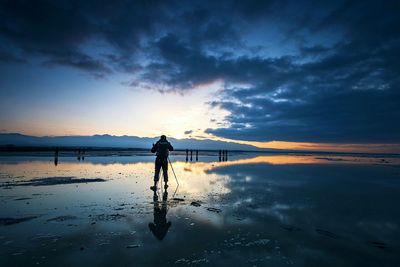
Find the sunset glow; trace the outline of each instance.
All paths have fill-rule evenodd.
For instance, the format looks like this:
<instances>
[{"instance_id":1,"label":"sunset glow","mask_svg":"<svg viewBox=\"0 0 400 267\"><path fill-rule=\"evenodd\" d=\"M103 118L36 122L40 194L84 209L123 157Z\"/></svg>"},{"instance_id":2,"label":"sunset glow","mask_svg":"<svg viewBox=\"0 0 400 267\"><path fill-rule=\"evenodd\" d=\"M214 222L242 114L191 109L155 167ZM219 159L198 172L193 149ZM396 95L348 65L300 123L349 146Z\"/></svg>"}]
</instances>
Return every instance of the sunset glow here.
<instances>
[{"instance_id":1,"label":"sunset glow","mask_svg":"<svg viewBox=\"0 0 400 267\"><path fill-rule=\"evenodd\" d=\"M195 4L187 3L177 6L159 3L146 5L139 2L97 4L82 3L75 5L71 2L38 5L13 1L0 6L2 25L0 32L0 133L17 133L35 136L81 136L102 135L154 137L164 134L179 139L216 140L248 145L258 148L360 152L400 153L399 98L399 64L393 60L399 52L396 9L385 5L376 8L372 2L348 7L346 3L318 4L313 10L300 2L286 3L213 4L201 3ZM342 17L331 15L348 9ZM369 21L383 21L370 26ZM109 10L120 10L117 16Z\"/></svg>"}]
</instances>

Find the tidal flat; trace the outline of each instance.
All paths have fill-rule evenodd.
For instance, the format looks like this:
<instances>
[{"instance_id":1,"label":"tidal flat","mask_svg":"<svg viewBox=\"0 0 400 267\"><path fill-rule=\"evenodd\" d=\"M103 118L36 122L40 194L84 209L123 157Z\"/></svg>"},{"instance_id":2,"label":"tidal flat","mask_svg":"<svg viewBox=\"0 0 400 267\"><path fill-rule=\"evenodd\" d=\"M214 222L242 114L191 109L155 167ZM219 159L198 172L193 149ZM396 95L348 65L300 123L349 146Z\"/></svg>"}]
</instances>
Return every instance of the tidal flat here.
<instances>
[{"instance_id":1,"label":"tidal flat","mask_svg":"<svg viewBox=\"0 0 400 267\"><path fill-rule=\"evenodd\" d=\"M82 158L61 154L56 162L50 154L0 155L0 248L1 266L161 266L277 266L400 266L400 159L396 156L372 155L230 153L227 161L220 161L214 153L200 154L198 161L186 161L183 155L177 154L170 157L179 185L169 168L169 187L165 189L160 185L156 192L150 191L154 173L154 156L144 153L131 155L119 154L89 154Z\"/></svg>"}]
</instances>

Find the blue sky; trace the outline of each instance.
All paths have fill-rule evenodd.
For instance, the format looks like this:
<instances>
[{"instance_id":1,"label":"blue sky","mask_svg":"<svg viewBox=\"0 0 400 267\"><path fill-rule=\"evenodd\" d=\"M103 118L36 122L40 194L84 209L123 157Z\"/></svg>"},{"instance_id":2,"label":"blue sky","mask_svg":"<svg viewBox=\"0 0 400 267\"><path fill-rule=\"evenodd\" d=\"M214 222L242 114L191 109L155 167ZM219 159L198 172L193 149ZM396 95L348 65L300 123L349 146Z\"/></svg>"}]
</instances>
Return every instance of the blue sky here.
<instances>
[{"instance_id":1,"label":"blue sky","mask_svg":"<svg viewBox=\"0 0 400 267\"><path fill-rule=\"evenodd\" d=\"M5 132L18 132L35 135L88 135L105 133L119 135L155 136L161 132L178 138L189 137L251 142L264 147L312 146L349 147L398 147L400 134L399 118L400 88L400 35L398 31L400 7L396 1L188 1L64 1L0 1L0 131Z\"/></svg>"}]
</instances>

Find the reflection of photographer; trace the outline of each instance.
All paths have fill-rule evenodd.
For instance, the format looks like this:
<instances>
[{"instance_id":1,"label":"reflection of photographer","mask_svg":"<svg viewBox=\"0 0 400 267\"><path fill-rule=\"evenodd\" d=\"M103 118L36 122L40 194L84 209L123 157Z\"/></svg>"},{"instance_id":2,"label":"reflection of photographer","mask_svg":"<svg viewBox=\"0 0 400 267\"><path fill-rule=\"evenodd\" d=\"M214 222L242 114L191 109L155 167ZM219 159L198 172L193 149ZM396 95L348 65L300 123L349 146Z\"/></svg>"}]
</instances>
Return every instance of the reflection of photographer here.
<instances>
[{"instance_id":1,"label":"reflection of photographer","mask_svg":"<svg viewBox=\"0 0 400 267\"><path fill-rule=\"evenodd\" d=\"M164 192L163 197L161 204L161 208L160 206L160 202L158 200L158 196L155 190L154 193L153 197L154 209L153 213L154 217L154 221L153 223L149 223L149 228L155 237L159 240L163 240L167 233L170 226L171 226L171 222L167 222L166 216L168 211L167 207L167 203L168 193L167 191Z\"/></svg>"}]
</instances>

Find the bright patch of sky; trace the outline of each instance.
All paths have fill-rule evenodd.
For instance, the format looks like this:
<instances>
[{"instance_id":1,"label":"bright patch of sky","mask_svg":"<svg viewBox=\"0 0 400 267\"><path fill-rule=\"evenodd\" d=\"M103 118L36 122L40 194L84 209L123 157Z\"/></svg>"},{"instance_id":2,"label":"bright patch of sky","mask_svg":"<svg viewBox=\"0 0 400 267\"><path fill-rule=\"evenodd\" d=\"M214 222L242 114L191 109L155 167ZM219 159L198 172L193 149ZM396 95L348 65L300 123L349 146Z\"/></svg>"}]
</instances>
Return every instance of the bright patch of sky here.
<instances>
[{"instance_id":1,"label":"bright patch of sky","mask_svg":"<svg viewBox=\"0 0 400 267\"><path fill-rule=\"evenodd\" d=\"M221 81L202 86L185 94L173 93L163 94L153 90L145 90L123 85L120 81L129 77L122 74L109 76L105 79L94 79L89 75L67 67L49 68L38 65L34 67L27 65L22 67L9 65L5 67L0 65L0 70L8 72L7 78L1 82L2 89L0 93L4 103L0 108L1 115L0 120L2 125L7 125L7 132L18 132L36 135L80 135L103 134L149 136L156 136L162 133L179 138L187 137L183 132L193 130L193 135L201 135L205 129L216 127L217 123L222 121L227 112L221 111L216 108L210 109L207 102L211 101L214 95L221 87Z\"/></svg>"}]
</instances>

